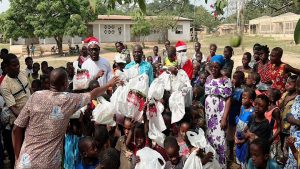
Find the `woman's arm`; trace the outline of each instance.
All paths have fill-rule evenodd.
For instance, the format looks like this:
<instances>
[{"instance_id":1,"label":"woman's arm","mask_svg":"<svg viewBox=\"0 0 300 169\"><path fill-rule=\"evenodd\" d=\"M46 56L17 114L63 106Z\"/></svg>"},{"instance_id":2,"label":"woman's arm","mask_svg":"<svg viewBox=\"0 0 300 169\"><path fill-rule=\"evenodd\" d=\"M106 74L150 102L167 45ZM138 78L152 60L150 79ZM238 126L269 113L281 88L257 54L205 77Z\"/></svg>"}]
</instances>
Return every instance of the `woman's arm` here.
<instances>
[{"instance_id":1,"label":"woman's arm","mask_svg":"<svg viewBox=\"0 0 300 169\"><path fill-rule=\"evenodd\" d=\"M227 99L226 97L224 112L223 116L221 120L221 129L225 130L224 129L226 128L227 120L229 114L231 102L231 100L229 96Z\"/></svg>"},{"instance_id":2,"label":"woman's arm","mask_svg":"<svg viewBox=\"0 0 300 169\"><path fill-rule=\"evenodd\" d=\"M287 64L286 63L285 68L287 73L291 72L292 73L299 75L300 75L300 70L291 66Z\"/></svg>"}]
</instances>

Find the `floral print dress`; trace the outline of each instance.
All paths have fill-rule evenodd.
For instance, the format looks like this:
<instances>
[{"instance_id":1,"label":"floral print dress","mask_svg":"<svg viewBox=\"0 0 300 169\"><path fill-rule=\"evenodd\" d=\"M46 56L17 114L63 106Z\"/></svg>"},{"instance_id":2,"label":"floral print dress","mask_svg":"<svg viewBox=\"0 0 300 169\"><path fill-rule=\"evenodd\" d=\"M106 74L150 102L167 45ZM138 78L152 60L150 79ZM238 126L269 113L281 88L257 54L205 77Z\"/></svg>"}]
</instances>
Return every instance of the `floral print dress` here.
<instances>
[{"instance_id":1,"label":"floral print dress","mask_svg":"<svg viewBox=\"0 0 300 169\"><path fill-rule=\"evenodd\" d=\"M223 116L225 107L225 104L226 98L230 97L232 93L232 85L230 79L226 77L223 77L215 79L210 75L207 79L205 86L205 92L206 96L205 105L206 116L207 128L206 132L208 140L208 141L211 145L216 151L216 158L219 162L220 166L224 169L226 168L226 164L225 143L225 131L221 129L221 120Z\"/></svg>"}]
</instances>

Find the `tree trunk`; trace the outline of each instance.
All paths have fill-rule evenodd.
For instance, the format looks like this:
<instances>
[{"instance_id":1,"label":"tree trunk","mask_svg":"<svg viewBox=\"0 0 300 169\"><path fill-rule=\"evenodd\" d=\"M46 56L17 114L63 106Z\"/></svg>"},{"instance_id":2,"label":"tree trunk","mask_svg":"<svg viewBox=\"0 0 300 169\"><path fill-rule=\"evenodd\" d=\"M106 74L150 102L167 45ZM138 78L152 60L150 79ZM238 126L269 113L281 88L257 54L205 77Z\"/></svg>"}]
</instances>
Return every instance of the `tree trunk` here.
<instances>
[{"instance_id":1,"label":"tree trunk","mask_svg":"<svg viewBox=\"0 0 300 169\"><path fill-rule=\"evenodd\" d=\"M59 35L60 36L54 36L54 38L56 41L58 49L58 53L62 56L63 56L63 45L62 47L63 43L62 45L63 41L63 36Z\"/></svg>"}]
</instances>

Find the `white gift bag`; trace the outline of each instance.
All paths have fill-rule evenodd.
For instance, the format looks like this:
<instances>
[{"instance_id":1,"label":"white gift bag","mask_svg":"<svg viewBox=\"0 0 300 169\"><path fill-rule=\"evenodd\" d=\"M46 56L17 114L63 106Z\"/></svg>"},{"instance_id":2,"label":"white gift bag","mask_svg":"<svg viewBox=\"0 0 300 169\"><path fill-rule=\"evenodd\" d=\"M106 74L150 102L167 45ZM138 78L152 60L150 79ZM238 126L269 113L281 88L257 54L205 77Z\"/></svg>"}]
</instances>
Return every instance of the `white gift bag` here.
<instances>
[{"instance_id":1,"label":"white gift bag","mask_svg":"<svg viewBox=\"0 0 300 169\"><path fill-rule=\"evenodd\" d=\"M197 149L193 151L189 156L185 162L183 169L203 169L202 162L201 164L201 160L197 155L197 150L199 149Z\"/></svg>"},{"instance_id":2,"label":"white gift bag","mask_svg":"<svg viewBox=\"0 0 300 169\"><path fill-rule=\"evenodd\" d=\"M100 97L97 99L99 103L95 108L92 113L93 117L92 120L99 124L102 124L111 126L115 126L116 124L116 122L114 120L114 114L115 114L113 106L110 102L106 101L103 97Z\"/></svg>"},{"instance_id":3,"label":"white gift bag","mask_svg":"<svg viewBox=\"0 0 300 169\"><path fill-rule=\"evenodd\" d=\"M139 156L140 158L140 162L136 164L135 169L164 169L166 163L163 157L156 151L148 147L144 147L143 149L137 151L136 156ZM159 161L163 162L163 166Z\"/></svg>"},{"instance_id":4,"label":"white gift bag","mask_svg":"<svg viewBox=\"0 0 300 169\"><path fill-rule=\"evenodd\" d=\"M83 69L77 69L73 78L73 90L80 90L87 89L89 87L89 83L91 80L91 79L90 75L88 71Z\"/></svg>"},{"instance_id":5,"label":"white gift bag","mask_svg":"<svg viewBox=\"0 0 300 169\"><path fill-rule=\"evenodd\" d=\"M148 99L154 98L155 100L159 100L163 98L164 92L164 83L162 79L158 78L156 78L151 84L149 88L148 95Z\"/></svg>"},{"instance_id":6,"label":"white gift bag","mask_svg":"<svg viewBox=\"0 0 300 169\"><path fill-rule=\"evenodd\" d=\"M139 64L137 64L132 67L128 69L125 69L123 70L125 75L128 81L129 80L133 78L138 76L139 74Z\"/></svg>"},{"instance_id":7,"label":"white gift bag","mask_svg":"<svg viewBox=\"0 0 300 169\"><path fill-rule=\"evenodd\" d=\"M214 157L212 161L213 162L206 163L208 164L203 165L203 169L208 169L217 168L215 169L221 168L216 158L216 153L212 146L207 142L204 131L200 128L198 129L198 133L191 131L187 131L186 134L192 146L199 148L204 149L205 153L212 152Z\"/></svg>"},{"instance_id":8,"label":"white gift bag","mask_svg":"<svg viewBox=\"0 0 300 169\"><path fill-rule=\"evenodd\" d=\"M170 110L172 113L171 118L171 122L172 124L175 123L179 121L184 117L185 113L185 107L184 98L181 91L176 91L172 93L169 99L169 106Z\"/></svg>"},{"instance_id":9,"label":"white gift bag","mask_svg":"<svg viewBox=\"0 0 300 169\"><path fill-rule=\"evenodd\" d=\"M163 72L158 78L162 80L164 84L164 89L167 91L171 91L171 79L170 74L169 74L165 72Z\"/></svg>"}]
</instances>

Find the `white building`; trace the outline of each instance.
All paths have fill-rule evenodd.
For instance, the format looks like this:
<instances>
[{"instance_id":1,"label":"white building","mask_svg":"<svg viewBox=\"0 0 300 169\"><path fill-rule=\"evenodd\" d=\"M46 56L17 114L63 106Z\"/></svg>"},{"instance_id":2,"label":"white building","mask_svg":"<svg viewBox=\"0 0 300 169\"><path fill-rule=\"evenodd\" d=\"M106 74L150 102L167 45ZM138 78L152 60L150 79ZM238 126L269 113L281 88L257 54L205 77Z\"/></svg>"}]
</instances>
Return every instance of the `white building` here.
<instances>
[{"instance_id":1,"label":"white building","mask_svg":"<svg viewBox=\"0 0 300 169\"><path fill-rule=\"evenodd\" d=\"M131 28L134 23L131 16L116 15L98 15L98 17L95 21L88 24L88 34L93 36L99 38L101 43L108 43L120 41L127 42L135 41L134 37L131 34ZM176 41L180 40L185 41L190 41L190 26L192 20L187 18L179 17L177 23L176 29L172 30L172 29L168 30L168 34L167 36L170 41ZM35 44L48 45L52 44L55 45L56 43L55 39L51 37L45 39L41 38L28 39L20 38L17 41L11 40L11 45L28 45L34 42ZM63 38L63 44L69 44L67 43L76 44L80 44L83 38L79 37L67 37L67 36ZM145 38L145 41L152 42L150 41L157 42L161 38L159 32L151 32L151 34ZM145 16L146 19L156 18L158 16Z\"/></svg>"},{"instance_id":2,"label":"white building","mask_svg":"<svg viewBox=\"0 0 300 169\"><path fill-rule=\"evenodd\" d=\"M292 40L293 38L294 31L298 20L300 19L300 15L295 14L290 12L284 14L273 17L267 16L263 16L249 21L249 26L250 28L249 35L259 35L275 37L283 38L285 39Z\"/></svg>"}]
</instances>

